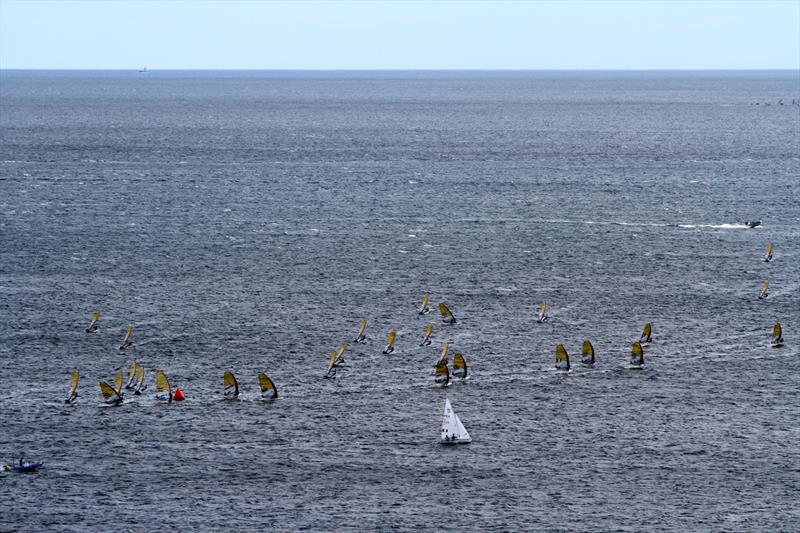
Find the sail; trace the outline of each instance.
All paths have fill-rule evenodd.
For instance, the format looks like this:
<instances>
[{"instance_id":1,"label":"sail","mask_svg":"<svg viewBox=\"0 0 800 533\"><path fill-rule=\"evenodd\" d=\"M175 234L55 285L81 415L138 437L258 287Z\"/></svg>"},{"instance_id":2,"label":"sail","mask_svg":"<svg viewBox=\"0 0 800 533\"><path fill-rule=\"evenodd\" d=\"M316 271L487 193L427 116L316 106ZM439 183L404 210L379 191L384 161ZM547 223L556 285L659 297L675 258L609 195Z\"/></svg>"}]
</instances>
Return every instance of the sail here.
<instances>
[{"instance_id":1,"label":"sail","mask_svg":"<svg viewBox=\"0 0 800 533\"><path fill-rule=\"evenodd\" d=\"M448 361L447 357L449 350L449 343L445 343L442 348L439 359L438 360L436 364L444 362L446 365Z\"/></svg>"},{"instance_id":2,"label":"sail","mask_svg":"<svg viewBox=\"0 0 800 533\"><path fill-rule=\"evenodd\" d=\"M426 292L423 296L422 304L418 312L418 314L426 314L430 312L429 304L430 298L430 294Z\"/></svg>"},{"instance_id":3,"label":"sail","mask_svg":"<svg viewBox=\"0 0 800 533\"><path fill-rule=\"evenodd\" d=\"M234 399L239 396L239 389L238 382L232 372L226 371L224 374L224 396L227 398Z\"/></svg>"},{"instance_id":4,"label":"sail","mask_svg":"<svg viewBox=\"0 0 800 533\"><path fill-rule=\"evenodd\" d=\"M637 341L633 344L632 348L630 364L634 366L643 366L644 362L644 352L641 343Z\"/></svg>"},{"instance_id":5,"label":"sail","mask_svg":"<svg viewBox=\"0 0 800 533\"><path fill-rule=\"evenodd\" d=\"M129 371L129 378L127 383L125 387L127 389L132 389L136 383L137 371L137 364L134 358L131 364Z\"/></svg>"},{"instance_id":6,"label":"sail","mask_svg":"<svg viewBox=\"0 0 800 533\"><path fill-rule=\"evenodd\" d=\"M556 348L556 370L568 371L570 369L570 365L569 356L566 350L562 344L558 344Z\"/></svg>"},{"instance_id":7,"label":"sail","mask_svg":"<svg viewBox=\"0 0 800 533\"><path fill-rule=\"evenodd\" d=\"M420 346L426 346L431 344L431 338L433 330L433 324L429 324L425 329L423 338L421 344L420 342Z\"/></svg>"},{"instance_id":8,"label":"sail","mask_svg":"<svg viewBox=\"0 0 800 533\"><path fill-rule=\"evenodd\" d=\"M651 336L652 332L652 324L648 322L644 327L639 342L644 343L650 343L652 340Z\"/></svg>"},{"instance_id":9,"label":"sail","mask_svg":"<svg viewBox=\"0 0 800 533\"><path fill-rule=\"evenodd\" d=\"M783 347L784 341L782 335L782 328L780 323L776 323L773 327L773 339L771 343L772 347Z\"/></svg>"},{"instance_id":10,"label":"sail","mask_svg":"<svg viewBox=\"0 0 800 533\"><path fill-rule=\"evenodd\" d=\"M119 349L125 349L133 344L132 336L133 332L133 326L129 325L127 329L121 345Z\"/></svg>"},{"instance_id":11,"label":"sail","mask_svg":"<svg viewBox=\"0 0 800 533\"><path fill-rule=\"evenodd\" d=\"M340 365L344 363L344 360L343 355L348 348L349 346L349 342L345 341L336 354L335 365Z\"/></svg>"},{"instance_id":12,"label":"sail","mask_svg":"<svg viewBox=\"0 0 800 533\"><path fill-rule=\"evenodd\" d=\"M138 377L137 376L138 385L135 391L135 394L139 395L146 389L145 378L145 369L144 365L138 365L137 371Z\"/></svg>"},{"instance_id":13,"label":"sail","mask_svg":"<svg viewBox=\"0 0 800 533\"><path fill-rule=\"evenodd\" d=\"M593 346L589 340L584 340L582 348L582 356L581 363L585 365L593 365L595 362L595 352Z\"/></svg>"},{"instance_id":14,"label":"sail","mask_svg":"<svg viewBox=\"0 0 800 533\"><path fill-rule=\"evenodd\" d=\"M121 390L122 392L124 377L122 370L118 371L115 377L115 389L121 396Z\"/></svg>"},{"instance_id":15,"label":"sail","mask_svg":"<svg viewBox=\"0 0 800 533\"><path fill-rule=\"evenodd\" d=\"M449 399L446 399L442 423L441 440L442 443L467 443L471 442L471 437L453 410Z\"/></svg>"},{"instance_id":16,"label":"sail","mask_svg":"<svg viewBox=\"0 0 800 533\"><path fill-rule=\"evenodd\" d=\"M74 401L78 396L77 391L78 386L80 377L80 371L76 368L72 375L69 393L68 397L65 401L65 403L70 403Z\"/></svg>"},{"instance_id":17,"label":"sail","mask_svg":"<svg viewBox=\"0 0 800 533\"><path fill-rule=\"evenodd\" d=\"M439 303L439 308L440 314L443 322L447 323L452 324L456 323L456 318L452 312L445 303Z\"/></svg>"},{"instance_id":18,"label":"sail","mask_svg":"<svg viewBox=\"0 0 800 533\"><path fill-rule=\"evenodd\" d=\"M439 361L435 367L435 382L444 386L450 385L450 374L449 369L445 361Z\"/></svg>"},{"instance_id":19,"label":"sail","mask_svg":"<svg viewBox=\"0 0 800 533\"><path fill-rule=\"evenodd\" d=\"M110 404L115 403L121 403L123 400L119 393L105 381L101 381L100 386L101 392L106 402Z\"/></svg>"},{"instance_id":20,"label":"sail","mask_svg":"<svg viewBox=\"0 0 800 533\"><path fill-rule=\"evenodd\" d=\"M275 399L279 396L276 388L272 380L263 372L259 372L258 377L262 395L263 398L267 398L267 395L270 394L269 399Z\"/></svg>"},{"instance_id":21,"label":"sail","mask_svg":"<svg viewBox=\"0 0 800 533\"><path fill-rule=\"evenodd\" d=\"M360 322L357 338L353 340L356 343L363 343L366 339L366 334L365 334L367 326L367 320L365 319Z\"/></svg>"},{"instance_id":22,"label":"sail","mask_svg":"<svg viewBox=\"0 0 800 533\"><path fill-rule=\"evenodd\" d=\"M548 319L548 313L547 315L548 307L548 303L546 299L540 300L539 308L539 312L537 317L537 321L541 323Z\"/></svg>"},{"instance_id":23,"label":"sail","mask_svg":"<svg viewBox=\"0 0 800 533\"><path fill-rule=\"evenodd\" d=\"M454 355L453 364L453 376L460 378L465 381L468 375L468 370L466 361L462 353L458 352Z\"/></svg>"},{"instance_id":24,"label":"sail","mask_svg":"<svg viewBox=\"0 0 800 533\"><path fill-rule=\"evenodd\" d=\"M770 262L773 258L773 245L772 243L768 243L767 248L765 259L766 262Z\"/></svg>"},{"instance_id":25,"label":"sail","mask_svg":"<svg viewBox=\"0 0 800 533\"><path fill-rule=\"evenodd\" d=\"M394 345L397 333L396 330L392 330L388 335L387 341L387 345L383 351L384 354L389 354L394 352Z\"/></svg>"},{"instance_id":26,"label":"sail","mask_svg":"<svg viewBox=\"0 0 800 533\"><path fill-rule=\"evenodd\" d=\"M173 397L171 386L169 381L163 370L158 370L156 377L156 384L157 398L161 400L171 402Z\"/></svg>"},{"instance_id":27,"label":"sail","mask_svg":"<svg viewBox=\"0 0 800 533\"><path fill-rule=\"evenodd\" d=\"M762 287L761 294L760 292L759 299L764 299L768 297L769 293L769 282L765 281Z\"/></svg>"},{"instance_id":28,"label":"sail","mask_svg":"<svg viewBox=\"0 0 800 533\"><path fill-rule=\"evenodd\" d=\"M101 313L98 311L93 314L90 325L89 326L86 330L87 333L93 332L97 330L98 328L98 324Z\"/></svg>"}]
</instances>

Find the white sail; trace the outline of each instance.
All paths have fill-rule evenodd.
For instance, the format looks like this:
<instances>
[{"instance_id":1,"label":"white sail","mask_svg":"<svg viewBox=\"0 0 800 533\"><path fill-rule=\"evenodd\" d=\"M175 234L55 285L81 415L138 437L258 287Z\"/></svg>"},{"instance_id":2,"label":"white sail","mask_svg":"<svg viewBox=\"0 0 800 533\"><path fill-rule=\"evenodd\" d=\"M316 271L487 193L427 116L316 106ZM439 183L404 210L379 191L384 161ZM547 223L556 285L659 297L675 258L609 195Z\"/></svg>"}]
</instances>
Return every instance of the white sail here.
<instances>
[{"instance_id":1,"label":"white sail","mask_svg":"<svg viewBox=\"0 0 800 533\"><path fill-rule=\"evenodd\" d=\"M449 398L446 398L442 423L441 438L441 442L446 444L463 443L471 443L471 437L452 408Z\"/></svg>"}]
</instances>

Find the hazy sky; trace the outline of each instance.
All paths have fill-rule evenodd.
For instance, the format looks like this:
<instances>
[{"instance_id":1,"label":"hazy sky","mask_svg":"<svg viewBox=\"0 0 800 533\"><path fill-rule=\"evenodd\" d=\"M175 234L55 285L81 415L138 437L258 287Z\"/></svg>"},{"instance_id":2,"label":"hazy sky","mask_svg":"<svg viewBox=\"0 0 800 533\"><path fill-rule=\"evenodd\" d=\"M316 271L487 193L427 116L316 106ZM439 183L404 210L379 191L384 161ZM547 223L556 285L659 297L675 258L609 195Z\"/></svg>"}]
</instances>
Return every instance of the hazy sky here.
<instances>
[{"instance_id":1,"label":"hazy sky","mask_svg":"<svg viewBox=\"0 0 800 533\"><path fill-rule=\"evenodd\" d=\"M770 1L665 1L421 2L113 1L74 1L0 0L0 68L133 69L145 66L151 69L735 69L800 68L800 0Z\"/></svg>"}]
</instances>

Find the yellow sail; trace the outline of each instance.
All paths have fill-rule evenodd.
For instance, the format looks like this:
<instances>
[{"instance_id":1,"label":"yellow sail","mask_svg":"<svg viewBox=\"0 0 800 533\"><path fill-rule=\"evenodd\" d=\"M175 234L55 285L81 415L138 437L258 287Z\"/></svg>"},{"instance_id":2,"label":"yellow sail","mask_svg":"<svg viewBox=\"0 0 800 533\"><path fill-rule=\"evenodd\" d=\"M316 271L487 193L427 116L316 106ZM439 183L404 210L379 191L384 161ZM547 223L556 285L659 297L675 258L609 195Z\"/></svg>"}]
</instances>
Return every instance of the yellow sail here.
<instances>
[{"instance_id":1,"label":"yellow sail","mask_svg":"<svg viewBox=\"0 0 800 533\"><path fill-rule=\"evenodd\" d=\"M762 286L762 293L768 293L769 287L769 282L767 281L766 280Z\"/></svg>"},{"instance_id":2,"label":"yellow sail","mask_svg":"<svg viewBox=\"0 0 800 533\"><path fill-rule=\"evenodd\" d=\"M773 245L772 243L768 243L767 248L767 252L765 260L768 262L772 260L773 256Z\"/></svg>"},{"instance_id":3,"label":"yellow sail","mask_svg":"<svg viewBox=\"0 0 800 533\"><path fill-rule=\"evenodd\" d=\"M239 391L238 382L232 372L226 371L224 374L224 394L227 396L239 396Z\"/></svg>"},{"instance_id":4,"label":"yellow sail","mask_svg":"<svg viewBox=\"0 0 800 533\"><path fill-rule=\"evenodd\" d=\"M156 377L156 388L157 392L162 393L169 393L170 402L172 397L172 392L170 383L168 379L163 370L158 370Z\"/></svg>"},{"instance_id":5,"label":"yellow sail","mask_svg":"<svg viewBox=\"0 0 800 533\"><path fill-rule=\"evenodd\" d=\"M388 345L393 347L394 344L396 339L397 334L397 330L393 330L388 334L387 343Z\"/></svg>"},{"instance_id":6,"label":"yellow sail","mask_svg":"<svg viewBox=\"0 0 800 533\"><path fill-rule=\"evenodd\" d=\"M71 403L78 397L77 390L79 382L80 376L80 371L76 368L72 374L69 395L65 402L67 404Z\"/></svg>"},{"instance_id":7,"label":"yellow sail","mask_svg":"<svg viewBox=\"0 0 800 533\"><path fill-rule=\"evenodd\" d=\"M422 304L419 311L419 314L427 314L430 310L429 308L430 294L426 292L423 296Z\"/></svg>"},{"instance_id":8,"label":"yellow sail","mask_svg":"<svg viewBox=\"0 0 800 533\"><path fill-rule=\"evenodd\" d=\"M367 327L367 323L368 323L366 319L365 319L360 322L358 333L358 334L354 342L358 343L363 342L366 338L365 332Z\"/></svg>"},{"instance_id":9,"label":"yellow sail","mask_svg":"<svg viewBox=\"0 0 800 533\"><path fill-rule=\"evenodd\" d=\"M631 357L631 364L634 365L640 366L644 364L644 352L641 343L637 341L633 344L632 348Z\"/></svg>"},{"instance_id":10,"label":"yellow sail","mask_svg":"<svg viewBox=\"0 0 800 533\"><path fill-rule=\"evenodd\" d=\"M121 403L122 398L117 391L106 382L101 380L100 385L101 392L106 401L115 400Z\"/></svg>"},{"instance_id":11,"label":"yellow sail","mask_svg":"<svg viewBox=\"0 0 800 533\"><path fill-rule=\"evenodd\" d=\"M456 322L455 316L445 303L439 303L439 309L443 322L454 323Z\"/></svg>"},{"instance_id":12,"label":"yellow sail","mask_svg":"<svg viewBox=\"0 0 800 533\"><path fill-rule=\"evenodd\" d=\"M782 337L782 328L780 323L776 323L773 328L773 337L777 339Z\"/></svg>"},{"instance_id":13,"label":"yellow sail","mask_svg":"<svg viewBox=\"0 0 800 533\"><path fill-rule=\"evenodd\" d=\"M271 398L274 399L278 397L278 393L276 388L273 382L263 371L258 374L259 383L261 388L262 396L266 393L271 390L272 394Z\"/></svg>"},{"instance_id":14,"label":"yellow sail","mask_svg":"<svg viewBox=\"0 0 800 533\"><path fill-rule=\"evenodd\" d=\"M445 385L449 384L450 380L450 376L449 369L445 361L440 361L435 367L435 372L436 376L435 380L437 384L438 383Z\"/></svg>"},{"instance_id":15,"label":"yellow sail","mask_svg":"<svg viewBox=\"0 0 800 533\"><path fill-rule=\"evenodd\" d=\"M537 321L541 323L548 319L547 311L548 309L548 303L546 299L542 299L539 304L539 313L537 319Z\"/></svg>"},{"instance_id":16,"label":"yellow sail","mask_svg":"<svg viewBox=\"0 0 800 533\"><path fill-rule=\"evenodd\" d=\"M560 370L570 370L570 365L569 356L566 350L562 344L558 344L555 351L556 357L556 368Z\"/></svg>"},{"instance_id":17,"label":"yellow sail","mask_svg":"<svg viewBox=\"0 0 800 533\"><path fill-rule=\"evenodd\" d=\"M130 343L132 338L133 330L133 326L129 325L124 336L122 344L124 345Z\"/></svg>"},{"instance_id":18,"label":"yellow sail","mask_svg":"<svg viewBox=\"0 0 800 533\"><path fill-rule=\"evenodd\" d=\"M72 374L70 390L71 394L74 394L77 390L79 382L80 377L80 373L79 369L76 368Z\"/></svg>"},{"instance_id":19,"label":"yellow sail","mask_svg":"<svg viewBox=\"0 0 800 533\"><path fill-rule=\"evenodd\" d=\"M138 365L138 375L137 380L138 384L137 389L137 393L141 393L144 389L145 373L145 369L144 365Z\"/></svg>"},{"instance_id":20,"label":"yellow sail","mask_svg":"<svg viewBox=\"0 0 800 533\"><path fill-rule=\"evenodd\" d=\"M96 330L98 326L98 322L101 315L102 314L98 311L93 314L90 325L89 326L86 330L87 333L92 332Z\"/></svg>"},{"instance_id":21,"label":"yellow sail","mask_svg":"<svg viewBox=\"0 0 800 533\"><path fill-rule=\"evenodd\" d=\"M454 355L453 364L453 375L466 380L468 371L466 361L462 353L458 352Z\"/></svg>"},{"instance_id":22,"label":"yellow sail","mask_svg":"<svg viewBox=\"0 0 800 533\"><path fill-rule=\"evenodd\" d=\"M433 324L429 324L425 329L423 339L421 343L420 342L420 346L426 346L430 344L431 344L431 338L433 330Z\"/></svg>"},{"instance_id":23,"label":"yellow sail","mask_svg":"<svg viewBox=\"0 0 800 533\"><path fill-rule=\"evenodd\" d=\"M640 342L642 342L647 343L651 341L652 328L652 324L648 322L644 325L643 331L640 338Z\"/></svg>"},{"instance_id":24,"label":"yellow sail","mask_svg":"<svg viewBox=\"0 0 800 533\"><path fill-rule=\"evenodd\" d=\"M581 353L582 357L582 363L589 365L594 364L595 360L595 352L593 346L589 340L584 340Z\"/></svg>"},{"instance_id":25,"label":"yellow sail","mask_svg":"<svg viewBox=\"0 0 800 533\"><path fill-rule=\"evenodd\" d=\"M333 351L330 358L329 365L329 370L334 367L336 366L337 351Z\"/></svg>"},{"instance_id":26,"label":"yellow sail","mask_svg":"<svg viewBox=\"0 0 800 533\"><path fill-rule=\"evenodd\" d=\"M336 356L337 363L341 362L343 361L342 357L345 352L349 347L349 342L345 341L342 345L337 353L337 358Z\"/></svg>"},{"instance_id":27,"label":"yellow sail","mask_svg":"<svg viewBox=\"0 0 800 533\"><path fill-rule=\"evenodd\" d=\"M133 387L136 381L137 371L137 364L134 358L130 366L129 373L129 378L125 388L129 389Z\"/></svg>"},{"instance_id":28,"label":"yellow sail","mask_svg":"<svg viewBox=\"0 0 800 533\"><path fill-rule=\"evenodd\" d=\"M115 380L115 388L118 393L122 390L124 377L123 373L120 369L116 375Z\"/></svg>"},{"instance_id":29,"label":"yellow sail","mask_svg":"<svg viewBox=\"0 0 800 533\"><path fill-rule=\"evenodd\" d=\"M444 362L446 365L447 361L447 357L449 350L449 343L445 343L442 348L442 350L440 354L440 358L438 360L437 364Z\"/></svg>"}]
</instances>

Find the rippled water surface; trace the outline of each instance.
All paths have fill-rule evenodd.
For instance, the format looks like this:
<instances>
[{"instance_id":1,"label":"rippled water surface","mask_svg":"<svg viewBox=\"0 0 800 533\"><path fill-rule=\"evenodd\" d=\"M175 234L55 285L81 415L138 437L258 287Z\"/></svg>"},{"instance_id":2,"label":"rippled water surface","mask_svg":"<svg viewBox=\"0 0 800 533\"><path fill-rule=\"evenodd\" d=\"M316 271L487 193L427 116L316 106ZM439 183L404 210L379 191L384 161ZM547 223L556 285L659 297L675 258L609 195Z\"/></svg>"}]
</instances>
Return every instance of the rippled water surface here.
<instances>
[{"instance_id":1,"label":"rippled water surface","mask_svg":"<svg viewBox=\"0 0 800 533\"><path fill-rule=\"evenodd\" d=\"M131 73L2 72L0 85L0 460L9 462L22 455L47 462L40 473L0 477L0 531L444 530L685 531L796 531L800 526L800 399L800 104L798 73ZM152 390L115 408L102 407L98 384L135 359L153 376L160 367L188 396L184 403L157 405ZM444 342L466 355L472 378L443 390L433 387L432 367ZM437 442L446 395L474 439L469 446L443 447ZM555 344L563 343L576 362L584 338L595 343L597 367L558 374L553 370ZM323 380L330 352L354 336L362 318L369 319L367 344L351 346L337 380ZM642 371L626 369L630 346L648 320L655 328ZM459 319L454 327L415 312L426 290L434 303L447 302ZM244 391L240 402L222 400L223 371L234 370ZM262 403L256 376L262 370L273 376L281 399ZM83 372L77 404L62 403L74 367ZM551 301L552 319L540 325L532 317L541 298ZM768 347L774 322L784 326L785 348ZM127 324L135 325L135 348L117 350ZM398 329L397 353L380 354L390 329ZM103 311L99 333L83 333L94 310ZM433 346L418 347L424 327L434 322ZM768 241L776 245L773 263L762 261ZM771 282L769 299L756 299L763 281ZM761 219L762 228L745 229L744 219Z\"/></svg>"}]
</instances>

